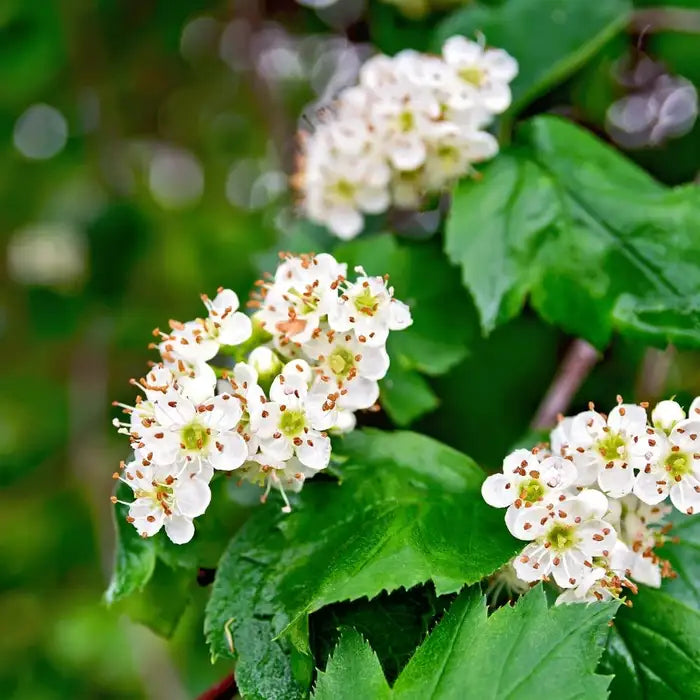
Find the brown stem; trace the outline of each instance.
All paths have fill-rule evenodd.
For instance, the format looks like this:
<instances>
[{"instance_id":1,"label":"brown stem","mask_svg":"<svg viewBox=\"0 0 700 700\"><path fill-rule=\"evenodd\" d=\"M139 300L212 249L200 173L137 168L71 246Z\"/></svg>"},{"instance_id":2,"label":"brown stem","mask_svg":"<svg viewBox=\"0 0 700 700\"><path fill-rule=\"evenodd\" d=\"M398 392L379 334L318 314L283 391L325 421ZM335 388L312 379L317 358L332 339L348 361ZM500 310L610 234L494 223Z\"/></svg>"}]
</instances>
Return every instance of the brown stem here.
<instances>
[{"instance_id":1,"label":"brown stem","mask_svg":"<svg viewBox=\"0 0 700 700\"><path fill-rule=\"evenodd\" d=\"M660 32L695 33L700 33L700 12L694 9L663 7L639 9L632 13L628 29L634 34L644 34Z\"/></svg>"},{"instance_id":2,"label":"brown stem","mask_svg":"<svg viewBox=\"0 0 700 700\"><path fill-rule=\"evenodd\" d=\"M645 353L635 389L637 397L646 401L654 402L662 398L665 391L669 373L676 354L674 346L669 346L664 350L649 348Z\"/></svg>"},{"instance_id":3,"label":"brown stem","mask_svg":"<svg viewBox=\"0 0 700 700\"><path fill-rule=\"evenodd\" d=\"M235 696L237 689L235 678L233 673L232 673L198 696L197 700L229 700Z\"/></svg>"},{"instance_id":4,"label":"brown stem","mask_svg":"<svg viewBox=\"0 0 700 700\"><path fill-rule=\"evenodd\" d=\"M548 429L555 425L558 415L565 412L574 396L589 373L600 357L600 353L586 341L581 339L576 339L570 346L551 384L538 409L532 422L531 427L536 430Z\"/></svg>"}]
</instances>

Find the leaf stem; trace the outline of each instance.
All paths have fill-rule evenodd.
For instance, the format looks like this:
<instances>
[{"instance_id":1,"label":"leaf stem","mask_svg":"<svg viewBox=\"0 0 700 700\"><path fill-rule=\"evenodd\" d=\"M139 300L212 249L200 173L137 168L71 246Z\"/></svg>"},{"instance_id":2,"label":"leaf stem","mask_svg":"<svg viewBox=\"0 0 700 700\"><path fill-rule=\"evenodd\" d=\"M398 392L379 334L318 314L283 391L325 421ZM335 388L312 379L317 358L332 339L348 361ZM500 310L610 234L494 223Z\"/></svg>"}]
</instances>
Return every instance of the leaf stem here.
<instances>
[{"instance_id":1,"label":"leaf stem","mask_svg":"<svg viewBox=\"0 0 700 700\"><path fill-rule=\"evenodd\" d=\"M235 678L233 673L231 673L198 696L197 700L229 700L235 696L237 692L237 688Z\"/></svg>"},{"instance_id":2,"label":"leaf stem","mask_svg":"<svg viewBox=\"0 0 700 700\"><path fill-rule=\"evenodd\" d=\"M539 430L549 429L555 425L558 415L565 412L574 396L593 367L600 358L600 353L586 341L580 338L573 341L568 350L548 390L539 406L531 425L532 429Z\"/></svg>"}]
</instances>

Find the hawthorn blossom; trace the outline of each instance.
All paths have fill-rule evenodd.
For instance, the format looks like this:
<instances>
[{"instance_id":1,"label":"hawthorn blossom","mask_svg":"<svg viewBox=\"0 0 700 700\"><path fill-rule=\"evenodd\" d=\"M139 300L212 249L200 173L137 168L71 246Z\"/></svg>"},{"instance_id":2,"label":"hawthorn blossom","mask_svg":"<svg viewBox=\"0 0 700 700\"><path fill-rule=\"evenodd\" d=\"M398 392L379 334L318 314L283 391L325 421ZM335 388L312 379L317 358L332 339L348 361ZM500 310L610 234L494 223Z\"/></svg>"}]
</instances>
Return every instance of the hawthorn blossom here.
<instances>
[{"instance_id":1,"label":"hawthorn blossom","mask_svg":"<svg viewBox=\"0 0 700 700\"><path fill-rule=\"evenodd\" d=\"M687 514L692 514L700 509L700 421L682 421L674 426L668 435L661 430L649 429L644 436L638 439L645 463L634 484L634 494L641 500L650 505L658 504L669 496L676 509Z\"/></svg>"},{"instance_id":2,"label":"hawthorn blossom","mask_svg":"<svg viewBox=\"0 0 700 700\"><path fill-rule=\"evenodd\" d=\"M446 63L455 70L459 78L474 91L478 105L484 113L481 119L488 119L489 114L498 114L504 112L511 104L511 93L509 84L518 73L518 62L503 49L486 49L479 43L471 41L460 35L447 39L442 48L442 54Z\"/></svg>"},{"instance_id":3,"label":"hawthorn blossom","mask_svg":"<svg viewBox=\"0 0 700 700\"><path fill-rule=\"evenodd\" d=\"M377 347L385 345L390 330L403 330L413 323L408 305L394 298L394 288L387 286L387 279L379 276L369 277L361 266L355 269L360 275L354 283L347 284L336 304L329 309L328 323L332 330L343 333L353 330L359 342L370 347Z\"/></svg>"},{"instance_id":4,"label":"hawthorn blossom","mask_svg":"<svg viewBox=\"0 0 700 700\"><path fill-rule=\"evenodd\" d=\"M265 503L272 488L278 490L284 502L283 512L291 512L291 507L286 491L298 493L306 480L313 477L320 469L308 467L299 461L296 457L292 457L287 460L274 460L262 453L254 456L241 468L241 477L265 490L260 499L262 503Z\"/></svg>"},{"instance_id":5,"label":"hawthorn blossom","mask_svg":"<svg viewBox=\"0 0 700 700\"><path fill-rule=\"evenodd\" d=\"M634 485L634 471L638 458L635 439L647 429L647 417L644 408L637 405L619 403L607 417L591 409L561 422L551 435L552 450L572 459L579 472L579 485L590 485L596 481L603 492L615 499L631 492Z\"/></svg>"},{"instance_id":6,"label":"hawthorn blossom","mask_svg":"<svg viewBox=\"0 0 700 700\"><path fill-rule=\"evenodd\" d=\"M672 400L665 400L657 403L651 414L651 420L653 427L663 431L668 435L676 424L682 421L686 418L685 412L677 402Z\"/></svg>"},{"instance_id":7,"label":"hawthorn blossom","mask_svg":"<svg viewBox=\"0 0 700 700\"><path fill-rule=\"evenodd\" d=\"M318 388L322 393L337 392L339 396L336 403L339 408L354 410L369 408L376 402L379 396L379 387L377 382L385 376L389 367L389 357L384 347L371 347L360 342L353 332L339 333L330 330L321 333L304 345L304 353L315 362L314 371L317 375Z\"/></svg>"},{"instance_id":8,"label":"hawthorn blossom","mask_svg":"<svg viewBox=\"0 0 700 700\"><path fill-rule=\"evenodd\" d=\"M550 506L558 501L560 495L575 483L577 472L572 462L557 456L542 456L537 452L524 449L517 449L503 460L502 472L488 476L482 485L481 492L484 499L490 506L501 508L507 507L506 524L511 530L521 508L530 508L538 504Z\"/></svg>"},{"instance_id":9,"label":"hawthorn blossom","mask_svg":"<svg viewBox=\"0 0 700 700\"><path fill-rule=\"evenodd\" d=\"M212 396L202 402L196 402L181 388L173 385L152 402L153 416L130 436L138 459L146 466L153 464L170 464L174 462L191 462L205 474L211 474L213 469L230 470L240 467L248 453L245 441L236 429L242 414L241 400L229 393Z\"/></svg>"},{"instance_id":10,"label":"hawthorn blossom","mask_svg":"<svg viewBox=\"0 0 700 700\"><path fill-rule=\"evenodd\" d=\"M493 157L498 151L497 141L485 129L496 114L505 110L510 103L509 83L517 72L517 62L503 50L489 49L461 37L454 37L445 43L442 56L429 55L410 50L399 51L395 56L378 55L367 60L360 70L358 84L343 90L312 132L300 138L302 148L293 182L300 192L303 211L310 219L327 226L337 237L350 239L363 231L365 214L381 214L392 205L399 208L419 208L430 194L438 194L460 177L472 172L473 164Z\"/></svg>"},{"instance_id":11,"label":"hawthorn blossom","mask_svg":"<svg viewBox=\"0 0 700 700\"><path fill-rule=\"evenodd\" d=\"M303 465L312 469L324 469L329 463L331 447L330 440L325 432L336 420L335 406L330 397L311 394L308 389L311 378L311 370L305 361L293 360L285 366L282 372L274 381L270 389L270 400L259 406L259 414L256 418L256 431L262 454L275 461L283 462L295 455Z\"/></svg>"},{"instance_id":12,"label":"hawthorn blossom","mask_svg":"<svg viewBox=\"0 0 700 700\"><path fill-rule=\"evenodd\" d=\"M512 534L520 539L532 540L515 559L514 566L518 577L525 581L535 581L551 574L558 585L564 588L571 588L581 581L592 566L594 557L608 556L618 538L612 525L602 519L608 508L607 499L598 491L584 490L577 496L568 498L562 494L557 504L551 508L539 505L521 509L511 527Z\"/></svg>"},{"instance_id":13,"label":"hawthorn blossom","mask_svg":"<svg viewBox=\"0 0 700 700\"><path fill-rule=\"evenodd\" d=\"M290 256L278 267L273 282L259 282L262 298L254 304L260 308L256 313L256 318L267 332L282 337L285 341L300 344L310 340L315 330L320 326L321 320L338 302L338 285L347 273L347 266L336 261L331 255L322 254L315 256Z\"/></svg>"},{"instance_id":14,"label":"hawthorn blossom","mask_svg":"<svg viewBox=\"0 0 700 700\"><path fill-rule=\"evenodd\" d=\"M161 354L171 362L176 362L180 359L188 363L198 364L212 359L218 352L222 345L239 345L252 335L252 322L248 316L238 311L239 301L234 291L220 287L216 296L213 300L203 293L202 300L209 313L207 318L184 322L171 321L172 332L168 335L162 334L163 340L159 347Z\"/></svg>"},{"instance_id":15,"label":"hawthorn blossom","mask_svg":"<svg viewBox=\"0 0 700 700\"><path fill-rule=\"evenodd\" d=\"M125 467L123 476L114 474L132 489L135 501L126 504L129 508L127 519L143 537L151 537L164 527L167 535L175 544L183 544L191 540L194 534L193 518L203 514L209 505L211 494L208 482L201 474L193 469L193 465L165 464L153 464L145 466L133 460ZM111 498L114 503L118 502L115 496Z\"/></svg>"}]
</instances>

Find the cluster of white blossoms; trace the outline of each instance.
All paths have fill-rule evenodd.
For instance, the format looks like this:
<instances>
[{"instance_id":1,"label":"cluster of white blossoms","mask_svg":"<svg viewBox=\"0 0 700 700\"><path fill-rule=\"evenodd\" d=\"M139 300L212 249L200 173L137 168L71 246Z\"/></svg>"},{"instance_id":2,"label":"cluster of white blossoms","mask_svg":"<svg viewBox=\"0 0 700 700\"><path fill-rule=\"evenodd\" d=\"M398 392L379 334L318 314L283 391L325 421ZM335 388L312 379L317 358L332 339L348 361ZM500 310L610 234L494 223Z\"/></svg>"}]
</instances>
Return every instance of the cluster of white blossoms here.
<instances>
[{"instance_id":1,"label":"cluster of white blossoms","mask_svg":"<svg viewBox=\"0 0 700 700\"><path fill-rule=\"evenodd\" d=\"M502 472L487 477L482 487L483 498L492 507L506 508L505 522L513 537L529 542L512 563L517 579L527 583L551 577L562 590L557 603L588 602L621 597L624 588L636 591L635 582L658 587L663 577L675 576L667 561L662 560L654 550L665 543L671 525L662 521L673 510L666 500L682 513L690 515L700 510L700 396L694 400L687 414L676 401L660 401L647 419L647 405L624 404L619 396L617 405L607 416L594 410L594 406L576 416L562 418L550 436L550 442L529 450L518 449L504 459Z\"/></svg>"},{"instance_id":2,"label":"cluster of white blossoms","mask_svg":"<svg viewBox=\"0 0 700 700\"><path fill-rule=\"evenodd\" d=\"M391 206L406 209L418 208L428 194L440 192L456 179L470 172L473 164L493 157L498 151L498 142L486 129L496 115L506 110L511 102L510 82L518 72L517 62L504 50L488 48L459 35L445 41L441 57L405 50L392 57L378 55L368 60L361 68L358 85L345 89L328 112L331 116L302 140L303 149L295 183L301 194L304 212L311 219L326 226L339 238L350 239L361 232L365 214L380 214Z\"/></svg>"},{"instance_id":3,"label":"cluster of white blossoms","mask_svg":"<svg viewBox=\"0 0 700 700\"><path fill-rule=\"evenodd\" d=\"M375 407L379 394L378 382L390 367L385 345L389 332L406 328L413 322L408 307L394 297L386 277L370 277L359 267L355 281L347 280L347 267L326 254L285 258L270 281L258 283L261 288L249 305L257 309L252 318L239 311L239 300L233 291L221 288L214 299L202 296L208 315L185 323L170 321L171 332L154 331L161 358L141 380L131 382L143 392L133 406L120 404L128 420L115 419L116 428L129 437L134 456L113 475L134 491L127 518L145 538L163 529L175 544L188 542L194 534L193 518L203 514L212 499L209 484L216 471L236 471L239 476L264 488L263 502L273 487L280 491L287 511L291 508L285 490L299 491L305 480L328 466L331 453L330 432L343 432L354 429L356 411Z\"/></svg>"}]
</instances>

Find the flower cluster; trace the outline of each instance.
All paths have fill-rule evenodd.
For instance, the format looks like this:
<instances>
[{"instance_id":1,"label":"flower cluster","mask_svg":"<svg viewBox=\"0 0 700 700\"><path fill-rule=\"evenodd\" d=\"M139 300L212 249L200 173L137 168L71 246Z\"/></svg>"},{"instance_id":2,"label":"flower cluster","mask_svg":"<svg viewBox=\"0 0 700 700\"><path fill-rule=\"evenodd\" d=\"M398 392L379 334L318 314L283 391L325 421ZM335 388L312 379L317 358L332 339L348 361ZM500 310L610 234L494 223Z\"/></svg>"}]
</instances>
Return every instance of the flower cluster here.
<instances>
[{"instance_id":1,"label":"flower cluster","mask_svg":"<svg viewBox=\"0 0 700 700\"><path fill-rule=\"evenodd\" d=\"M327 254L315 256L285 257L271 280L261 282L249 305L256 309L252 319L238 310L240 301L232 290L220 289L214 299L202 296L208 316L184 323L170 321L171 332L154 331L161 358L141 380L131 382L143 392L132 407L119 403L129 420L114 419L118 431L129 436L134 457L113 475L132 488L134 499L129 505L128 519L145 538L164 528L173 543L187 543L194 534L193 518L204 513L211 499L209 484L216 471L236 472L243 478L264 488L263 502L273 486L280 491L287 512L290 508L286 490L299 491L305 480L328 466L331 452L329 433L353 430L356 411L375 407L379 394L378 382L390 367L385 345L389 332L406 328L413 322L408 307L394 297L387 277L371 277L358 267L356 280L348 280L346 267Z\"/></svg>"},{"instance_id":2,"label":"flower cluster","mask_svg":"<svg viewBox=\"0 0 700 700\"><path fill-rule=\"evenodd\" d=\"M391 206L409 209L419 207L427 194L439 192L456 179L470 172L473 163L491 158L499 151L495 138L485 130L496 115L506 110L511 102L510 82L518 72L517 62L501 49L485 49L482 44L455 35L444 43L441 57L405 50L392 57L377 54L362 66L358 84L341 92L331 111L331 118L319 124L314 133L305 135L296 184L302 195L305 214L313 220L325 225L340 238L352 238L362 231L364 214L381 214Z\"/></svg>"},{"instance_id":3,"label":"flower cluster","mask_svg":"<svg viewBox=\"0 0 700 700\"><path fill-rule=\"evenodd\" d=\"M654 550L665 542L670 525L662 522L672 509L667 500L682 513L692 514L700 509L700 396L692 404L687 415L676 401L660 401L647 419L647 405L624 404L619 396L617 406L607 415L597 412L591 404L589 410L561 420L550 436L550 442L529 450L518 449L504 459L502 472L487 477L482 487L483 498L493 507L506 508L505 522L513 537L529 542L512 563L517 578L527 583L551 577L563 591L557 602L587 602L621 597L624 588L636 591L635 582L658 587L662 578L674 575L669 566Z\"/></svg>"}]
</instances>

